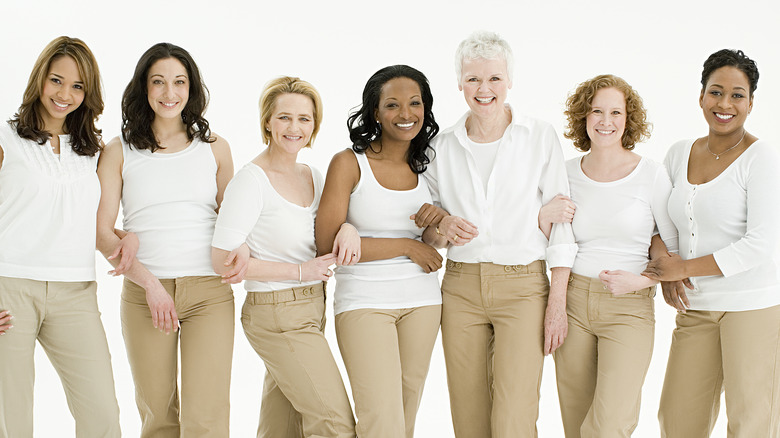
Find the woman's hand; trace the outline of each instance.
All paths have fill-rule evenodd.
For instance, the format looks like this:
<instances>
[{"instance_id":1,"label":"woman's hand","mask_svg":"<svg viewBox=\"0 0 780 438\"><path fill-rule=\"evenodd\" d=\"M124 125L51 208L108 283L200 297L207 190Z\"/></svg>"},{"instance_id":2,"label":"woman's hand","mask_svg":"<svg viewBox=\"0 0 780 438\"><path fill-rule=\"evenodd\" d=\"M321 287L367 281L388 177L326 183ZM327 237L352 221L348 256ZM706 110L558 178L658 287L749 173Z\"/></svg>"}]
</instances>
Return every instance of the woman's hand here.
<instances>
[{"instance_id":1,"label":"woman's hand","mask_svg":"<svg viewBox=\"0 0 780 438\"><path fill-rule=\"evenodd\" d=\"M685 268L685 261L679 255L672 253L667 253L667 257L659 257L649 262L646 268L641 274L655 281L678 281L688 278Z\"/></svg>"},{"instance_id":2,"label":"woman's hand","mask_svg":"<svg viewBox=\"0 0 780 438\"><path fill-rule=\"evenodd\" d=\"M619 295L647 288L657 283L656 281L652 280L647 277L622 270L604 270L599 273L599 278L607 289L614 295Z\"/></svg>"},{"instance_id":3,"label":"woman's hand","mask_svg":"<svg viewBox=\"0 0 780 438\"><path fill-rule=\"evenodd\" d=\"M417 213L411 215L409 219L415 221L415 225L419 228L425 228L431 225L435 226L439 224L443 218L449 215L446 211L441 208L425 202L420 208Z\"/></svg>"},{"instance_id":4,"label":"woman's hand","mask_svg":"<svg viewBox=\"0 0 780 438\"><path fill-rule=\"evenodd\" d=\"M678 312L685 313L690 306L685 290L686 286L689 289L693 289L693 286L688 278L680 281L669 281L671 282L662 281L661 286L664 298L667 304L675 308Z\"/></svg>"},{"instance_id":5,"label":"woman's hand","mask_svg":"<svg viewBox=\"0 0 780 438\"><path fill-rule=\"evenodd\" d=\"M565 303L560 303L552 300L548 302L545 314L544 323L544 343L543 352L545 356L553 353L563 344L568 332L568 318Z\"/></svg>"},{"instance_id":6,"label":"woman's hand","mask_svg":"<svg viewBox=\"0 0 780 438\"><path fill-rule=\"evenodd\" d=\"M245 243L228 253L223 263L225 267L233 266L232 268L223 274L221 282L223 283L232 284L240 283L244 278L247 272L249 265L250 251L248 245Z\"/></svg>"},{"instance_id":7,"label":"woman's hand","mask_svg":"<svg viewBox=\"0 0 780 438\"><path fill-rule=\"evenodd\" d=\"M558 223L571 223L575 214L576 206L570 198L560 194L556 196L549 202L541 207L538 218L540 224L549 223L549 224Z\"/></svg>"},{"instance_id":8,"label":"woman's hand","mask_svg":"<svg viewBox=\"0 0 780 438\"><path fill-rule=\"evenodd\" d=\"M436 230L437 234L441 235L446 238L449 243L455 246L463 246L478 236L478 230L476 226L470 222L460 217L450 215L441 219L441 221Z\"/></svg>"},{"instance_id":9,"label":"woman's hand","mask_svg":"<svg viewBox=\"0 0 780 438\"><path fill-rule=\"evenodd\" d=\"M8 310L0 311L0 336L5 334L9 329L13 328L11 321L13 317Z\"/></svg>"},{"instance_id":10,"label":"woman's hand","mask_svg":"<svg viewBox=\"0 0 780 438\"><path fill-rule=\"evenodd\" d=\"M135 261L137 252L140 244L137 235L131 232L127 232L120 240L119 243L111 254L107 258L108 260L112 260L121 255L119 263L114 269L108 272L111 276L117 276L126 273Z\"/></svg>"},{"instance_id":11,"label":"woman's hand","mask_svg":"<svg viewBox=\"0 0 780 438\"><path fill-rule=\"evenodd\" d=\"M310 260L300 265L301 282L318 281L326 281L333 275L333 271L328 268L336 262L336 254L330 253Z\"/></svg>"},{"instance_id":12,"label":"woman's hand","mask_svg":"<svg viewBox=\"0 0 780 438\"><path fill-rule=\"evenodd\" d=\"M334 239L332 254L336 257L335 263L338 265L353 265L359 262L361 255L361 241L360 236L356 228L352 224L345 223L340 226L339 230Z\"/></svg>"},{"instance_id":13,"label":"woman's hand","mask_svg":"<svg viewBox=\"0 0 780 438\"><path fill-rule=\"evenodd\" d=\"M174 332L178 331L179 323L173 299L157 280L146 291L146 298L151 314L154 327L168 334L173 330Z\"/></svg>"},{"instance_id":14,"label":"woman's hand","mask_svg":"<svg viewBox=\"0 0 780 438\"><path fill-rule=\"evenodd\" d=\"M434 272L441 268L443 258L435 248L425 243L412 239L408 239L408 245L405 252L405 255L418 265L427 273Z\"/></svg>"}]
</instances>

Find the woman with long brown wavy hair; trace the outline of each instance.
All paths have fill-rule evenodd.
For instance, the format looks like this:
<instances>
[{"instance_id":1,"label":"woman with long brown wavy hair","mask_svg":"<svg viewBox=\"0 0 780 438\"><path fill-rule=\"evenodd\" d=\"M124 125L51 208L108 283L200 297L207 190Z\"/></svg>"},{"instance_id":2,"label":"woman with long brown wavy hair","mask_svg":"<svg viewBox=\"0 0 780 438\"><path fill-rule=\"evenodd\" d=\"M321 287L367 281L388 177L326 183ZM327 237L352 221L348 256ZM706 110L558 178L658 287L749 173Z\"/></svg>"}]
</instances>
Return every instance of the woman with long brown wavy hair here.
<instances>
[{"instance_id":1,"label":"woman with long brown wavy hair","mask_svg":"<svg viewBox=\"0 0 780 438\"><path fill-rule=\"evenodd\" d=\"M63 36L52 41L39 56L31 73L21 106L13 118L0 126L0 309L4 309L0 332L0 421L0 437L33 437L33 393L35 340L41 344L61 378L70 409L75 419L77 437L120 437L119 414L108 347L97 304L95 276L95 221L100 189L95 171L101 144L100 131L95 126L95 120L103 111L100 77L96 59L82 40Z\"/></svg>"}]
</instances>

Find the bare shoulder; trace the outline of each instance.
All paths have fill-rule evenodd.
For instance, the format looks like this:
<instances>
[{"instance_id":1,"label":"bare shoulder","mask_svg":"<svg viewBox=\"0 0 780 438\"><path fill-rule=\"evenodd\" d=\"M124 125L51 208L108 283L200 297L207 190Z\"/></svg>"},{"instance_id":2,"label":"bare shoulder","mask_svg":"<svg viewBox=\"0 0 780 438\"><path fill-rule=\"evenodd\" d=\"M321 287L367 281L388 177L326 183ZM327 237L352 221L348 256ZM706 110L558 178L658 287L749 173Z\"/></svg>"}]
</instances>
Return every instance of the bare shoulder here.
<instances>
[{"instance_id":1,"label":"bare shoulder","mask_svg":"<svg viewBox=\"0 0 780 438\"><path fill-rule=\"evenodd\" d=\"M123 159L122 143L119 135L108 142L103 148L100 154L98 165L115 164L122 165Z\"/></svg>"},{"instance_id":2,"label":"bare shoulder","mask_svg":"<svg viewBox=\"0 0 780 438\"><path fill-rule=\"evenodd\" d=\"M224 138L220 136L215 133L212 133L212 137L214 140L210 145L215 158L219 163L230 160L232 164L232 157L229 144Z\"/></svg>"},{"instance_id":3,"label":"bare shoulder","mask_svg":"<svg viewBox=\"0 0 780 438\"><path fill-rule=\"evenodd\" d=\"M227 141L222 137L212 132L211 136L214 140L211 144L212 149L216 150L219 149L229 149L229 145Z\"/></svg>"},{"instance_id":4,"label":"bare shoulder","mask_svg":"<svg viewBox=\"0 0 780 438\"><path fill-rule=\"evenodd\" d=\"M356 168L358 164L357 159L353 151L349 147L339 152L334 155L331 161L330 167L337 168L341 170L352 168Z\"/></svg>"}]
</instances>

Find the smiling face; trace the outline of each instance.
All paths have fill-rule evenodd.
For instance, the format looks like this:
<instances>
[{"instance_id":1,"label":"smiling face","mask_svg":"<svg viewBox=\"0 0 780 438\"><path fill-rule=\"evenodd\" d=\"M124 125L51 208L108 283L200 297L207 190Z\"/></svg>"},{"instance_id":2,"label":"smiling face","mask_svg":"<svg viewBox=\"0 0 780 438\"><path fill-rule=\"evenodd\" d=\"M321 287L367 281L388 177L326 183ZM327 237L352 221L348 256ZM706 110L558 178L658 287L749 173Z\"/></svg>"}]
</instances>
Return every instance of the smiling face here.
<instances>
[{"instance_id":1,"label":"smiling face","mask_svg":"<svg viewBox=\"0 0 780 438\"><path fill-rule=\"evenodd\" d=\"M405 77L398 77L388 81L383 85L380 93L378 106L375 112L375 116L382 128L382 139L409 142L417 136L421 129L424 121L424 105L418 83L412 79Z\"/></svg>"},{"instance_id":2,"label":"smiling face","mask_svg":"<svg viewBox=\"0 0 780 438\"><path fill-rule=\"evenodd\" d=\"M274 104L274 108L270 118L265 124L265 128L270 134L270 148L280 148L289 153L296 153L309 144L315 126L314 117L314 104L308 96L296 93L285 93L278 96Z\"/></svg>"},{"instance_id":3,"label":"smiling face","mask_svg":"<svg viewBox=\"0 0 780 438\"><path fill-rule=\"evenodd\" d=\"M41 115L44 123L43 129L49 132L61 132L66 116L76 110L84 100L85 94L84 85L75 60L69 56L60 56L51 62L41 94L40 100L43 110Z\"/></svg>"},{"instance_id":4,"label":"smiling face","mask_svg":"<svg viewBox=\"0 0 780 438\"><path fill-rule=\"evenodd\" d=\"M713 71L701 93L700 100L700 105L711 132L727 135L737 132L741 133L747 116L751 110L753 101L750 91L749 81L745 73L735 67L725 66Z\"/></svg>"},{"instance_id":5,"label":"smiling face","mask_svg":"<svg viewBox=\"0 0 780 438\"><path fill-rule=\"evenodd\" d=\"M591 110L586 117L586 130L591 143L591 148L606 147L622 147L622 138L625 131L627 111L626 110L626 102L624 94L616 88L609 87L600 89L594 94L591 104Z\"/></svg>"},{"instance_id":6,"label":"smiling face","mask_svg":"<svg viewBox=\"0 0 780 438\"><path fill-rule=\"evenodd\" d=\"M150 67L147 77L147 96L149 104L157 117L166 118L179 118L188 101L190 83L187 70L183 64L176 58L165 58L157 61Z\"/></svg>"},{"instance_id":7,"label":"smiling face","mask_svg":"<svg viewBox=\"0 0 780 438\"><path fill-rule=\"evenodd\" d=\"M463 91L467 103L473 113L482 116L502 114L508 91L513 85L508 75L506 62L502 59L491 59L477 58L463 60L461 79L459 85L459 90Z\"/></svg>"}]
</instances>

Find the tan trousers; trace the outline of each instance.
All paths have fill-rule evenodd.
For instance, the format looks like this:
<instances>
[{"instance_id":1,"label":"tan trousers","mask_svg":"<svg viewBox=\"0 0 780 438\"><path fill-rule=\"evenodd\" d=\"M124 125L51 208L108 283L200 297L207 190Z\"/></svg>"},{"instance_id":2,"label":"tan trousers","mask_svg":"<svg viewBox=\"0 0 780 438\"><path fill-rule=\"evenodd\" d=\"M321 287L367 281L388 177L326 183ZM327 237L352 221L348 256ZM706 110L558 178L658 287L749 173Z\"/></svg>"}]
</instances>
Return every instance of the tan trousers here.
<instances>
[{"instance_id":1,"label":"tan trousers","mask_svg":"<svg viewBox=\"0 0 780 438\"><path fill-rule=\"evenodd\" d=\"M36 338L42 346L61 379L70 410L75 420L75 436L81 438L120 437L119 410L114 389L114 383L108 347L97 304L96 282L50 282L4 277L0 277L0 309L9 310L13 316L13 328L0 338L0 437L7 438L33 437L34 352Z\"/></svg>"},{"instance_id":2,"label":"tan trousers","mask_svg":"<svg viewBox=\"0 0 780 438\"><path fill-rule=\"evenodd\" d=\"M323 332L325 325L325 297L322 283L315 286L299 287L271 292L249 292L242 310L242 322L247 339L264 362L267 369L264 386L257 438L355 438L355 425L349 400L339 371Z\"/></svg>"},{"instance_id":3,"label":"tan trousers","mask_svg":"<svg viewBox=\"0 0 780 438\"><path fill-rule=\"evenodd\" d=\"M359 309L336 314L336 332L340 349L349 377L354 400L357 420L357 435L362 438L413 438L416 417L429 367L432 352L438 332L441 318L441 305L403 309Z\"/></svg>"},{"instance_id":4,"label":"tan trousers","mask_svg":"<svg viewBox=\"0 0 780 438\"><path fill-rule=\"evenodd\" d=\"M489 263L470 264L448 260L443 284L442 338L446 364L454 431L457 438L517 438L537 436L536 423L543 362L544 318L549 290L549 282L544 261L537 261L527 265L506 266Z\"/></svg>"},{"instance_id":5,"label":"tan trousers","mask_svg":"<svg viewBox=\"0 0 780 438\"><path fill-rule=\"evenodd\" d=\"M554 353L558 391L565 434L567 438L629 438L638 423L642 387L652 355L654 336L654 287L622 295L612 295L598 278L591 278L571 273L567 295L568 335L563 345Z\"/></svg>"},{"instance_id":6,"label":"tan trousers","mask_svg":"<svg viewBox=\"0 0 780 438\"><path fill-rule=\"evenodd\" d=\"M725 391L729 438L780 438L780 305L765 309L736 312L688 311L677 316L660 403L659 414L662 436L668 438L692 438L709 437L718 415L721 392Z\"/></svg>"},{"instance_id":7,"label":"tan trousers","mask_svg":"<svg viewBox=\"0 0 780 438\"><path fill-rule=\"evenodd\" d=\"M136 391L136 402L142 422L141 438L215 437L224 438L229 436L229 393L234 331L234 304L232 291L229 285L221 283L218 276L161 279L162 285L173 298L180 323L179 333L166 334L154 328L143 288L125 278L120 311L124 338ZM181 404L177 382L179 341L181 345Z\"/></svg>"}]
</instances>

